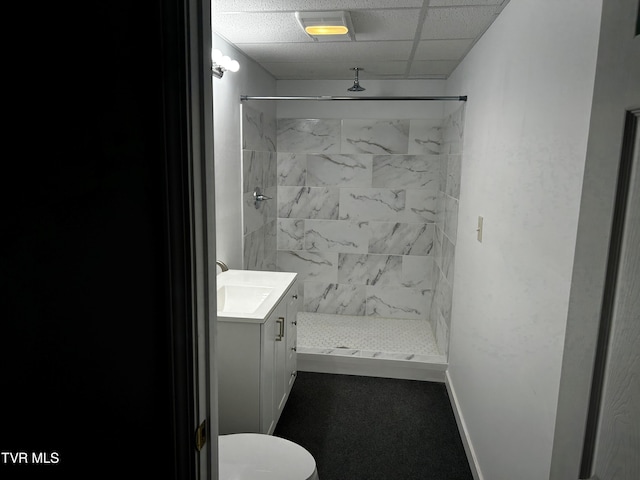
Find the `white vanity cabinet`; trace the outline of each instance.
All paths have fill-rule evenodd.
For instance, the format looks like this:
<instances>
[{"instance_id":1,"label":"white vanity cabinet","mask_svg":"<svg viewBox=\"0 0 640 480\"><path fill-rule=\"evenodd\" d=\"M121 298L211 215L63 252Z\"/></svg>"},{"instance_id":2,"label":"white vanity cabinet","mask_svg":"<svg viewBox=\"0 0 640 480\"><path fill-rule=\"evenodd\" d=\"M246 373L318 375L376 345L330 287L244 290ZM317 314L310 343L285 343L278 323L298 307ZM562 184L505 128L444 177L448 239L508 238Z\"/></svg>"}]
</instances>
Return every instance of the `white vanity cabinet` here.
<instances>
[{"instance_id":1,"label":"white vanity cabinet","mask_svg":"<svg viewBox=\"0 0 640 480\"><path fill-rule=\"evenodd\" d=\"M219 434L250 432L272 434L288 397L296 375L296 353L295 349L297 340L298 284L294 276L292 281L281 296L264 321L257 319L231 318L219 316L217 340Z\"/></svg>"}]
</instances>

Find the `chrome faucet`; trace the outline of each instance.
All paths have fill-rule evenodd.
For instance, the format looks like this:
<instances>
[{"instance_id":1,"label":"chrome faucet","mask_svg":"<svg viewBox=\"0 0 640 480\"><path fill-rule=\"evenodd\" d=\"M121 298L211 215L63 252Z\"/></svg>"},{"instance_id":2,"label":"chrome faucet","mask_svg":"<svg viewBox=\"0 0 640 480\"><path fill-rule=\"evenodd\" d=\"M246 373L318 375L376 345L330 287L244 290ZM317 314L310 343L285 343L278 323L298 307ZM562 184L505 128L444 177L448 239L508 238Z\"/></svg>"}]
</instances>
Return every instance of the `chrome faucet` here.
<instances>
[{"instance_id":1,"label":"chrome faucet","mask_svg":"<svg viewBox=\"0 0 640 480\"><path fill-rule=\"evenodd\" d=\"M220 267L223 273L224 272L229 270L229 267L223 262L219 260L217 260L216 263L216 265Z\"/></svg>"}]
</instances>

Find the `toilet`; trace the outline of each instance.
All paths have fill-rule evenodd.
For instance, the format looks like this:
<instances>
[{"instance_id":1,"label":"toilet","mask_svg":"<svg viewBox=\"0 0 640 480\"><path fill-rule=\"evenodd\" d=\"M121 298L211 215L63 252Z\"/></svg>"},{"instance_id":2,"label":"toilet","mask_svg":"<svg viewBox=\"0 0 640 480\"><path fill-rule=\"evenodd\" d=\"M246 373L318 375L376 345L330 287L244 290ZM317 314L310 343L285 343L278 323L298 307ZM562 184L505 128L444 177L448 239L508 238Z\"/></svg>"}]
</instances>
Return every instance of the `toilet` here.
<instances>
[{"instance_id":1,"label":"toilet","mask_svg":"<svg viewBox=\"0 0 640 480\"><path fill-rule=\"evenodd\" d=\"M264 434L243 433L239 434L220 435L218 438L219 442L219 480L319 480L316 469L316 464L312 455L304 448L286 439Z\"/></svg>"}]
</instances>

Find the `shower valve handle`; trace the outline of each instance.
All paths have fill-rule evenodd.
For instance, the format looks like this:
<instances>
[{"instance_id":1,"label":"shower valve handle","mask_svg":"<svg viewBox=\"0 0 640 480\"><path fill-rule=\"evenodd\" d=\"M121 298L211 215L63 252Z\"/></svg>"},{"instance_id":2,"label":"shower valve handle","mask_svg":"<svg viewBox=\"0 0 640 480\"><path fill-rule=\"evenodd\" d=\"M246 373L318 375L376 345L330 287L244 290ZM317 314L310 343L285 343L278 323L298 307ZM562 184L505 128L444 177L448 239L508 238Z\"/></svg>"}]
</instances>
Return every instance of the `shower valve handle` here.
<instances>
[{"instance_id":1,"label":"shower valve handle","mask_svg":"<svg viewBox=\"0 0 640 480\"><path fill-rule=\"evenodd\" d=\"M260 207L259 203L263 201L269 200L272 198L262 194L260 188L256 187L253 193L254 199L254 203L256 210Z\"/></svg>"}]
</instances>

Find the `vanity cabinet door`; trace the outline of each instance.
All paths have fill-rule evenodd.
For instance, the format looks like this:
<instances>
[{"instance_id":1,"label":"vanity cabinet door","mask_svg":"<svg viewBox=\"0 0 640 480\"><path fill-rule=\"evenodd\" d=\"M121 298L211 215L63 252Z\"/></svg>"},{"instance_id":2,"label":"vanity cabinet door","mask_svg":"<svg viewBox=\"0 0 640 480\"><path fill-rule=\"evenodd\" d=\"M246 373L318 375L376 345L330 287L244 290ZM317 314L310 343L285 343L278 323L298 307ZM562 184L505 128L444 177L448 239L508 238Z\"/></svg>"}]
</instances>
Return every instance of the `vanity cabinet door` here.
<instances>
[{"instance_id":1,"label":"vanity cabinet door","mask_svg":"<svg viewBox=\"0 0 640 480\"><path fill-rule=\"evenodd\" d=\"M278 329L279 329L276 343L275 356L275 391L276 407L275 418L277 422L288 398L294 378L296 354L295 349L297 335L296 322L298 307L297 282L294 282L285 294L281 304L282 308L281 315L276 320Z\"/></svg>"},{"instance_id":2,"label":"vanity cabinet door","mask_svg":"<svg viewBox=\"0 0 640 480\"><path fill-rule=\"evenodd\" d=\"M284 405L285 397L283 374L285 334L285 327L286 305L281 301L262 326L262 342L261 377L261 426L260 433L272 434L279 417L280 412Z\"/></svg>"},{"instance_id":3,"label":"vanity cabinet door","mask_svg":"<svg viewBox=\"0 0 640 480\"><path fill-rule=\"evenodd\" d=\"M287 333L286 364L287 396L291 389L297 374L297 316L300 304L298 296L298 283L296 280L287 294Z\"/></svg>"},{"instance_id":4,"label":"vanity cabinet door","mask_svg":"<svg viewBox=\"0 0 640 480\"><path fill-rule=\"evenodd\" d=\"M287 397L287 387L285 366L286 360L286 327L287 323L286 312L286 306L285 302L281 302L278 317L276 321L277 324L275 352L275 388L274 392L275 404L275 413L274 411L275 422L277 422L284 407Z\"/></svg>"},{"instance_id":5,"label":"vanity cabinet door","mask_svg":"<svg viewBox=\"0 0 640 480\"><path fill-rule=\"evenodd\" d=\"M277 329L276 322L277 311L274 311L261 327L261 339L262 343L261 348L262 352L260 362L260 433L270 433L275 427L275 422L273 414L274 410L274 388L275 384L274 380L275 370L275 333Z\"/></svg>"}]
</instances>

